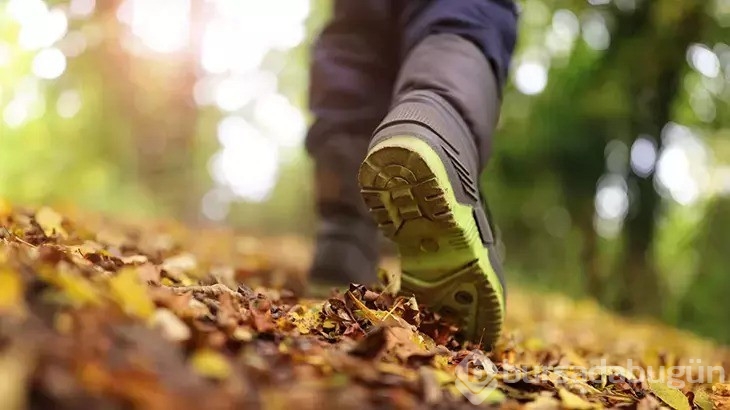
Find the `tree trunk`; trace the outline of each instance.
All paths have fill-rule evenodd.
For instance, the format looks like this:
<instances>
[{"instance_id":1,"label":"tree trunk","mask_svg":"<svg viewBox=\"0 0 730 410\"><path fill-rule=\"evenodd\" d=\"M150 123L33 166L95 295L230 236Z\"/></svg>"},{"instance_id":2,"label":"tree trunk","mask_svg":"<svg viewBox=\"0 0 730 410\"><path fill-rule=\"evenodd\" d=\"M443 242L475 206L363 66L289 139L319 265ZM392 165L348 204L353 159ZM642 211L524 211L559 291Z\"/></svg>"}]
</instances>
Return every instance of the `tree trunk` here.
<instances>
[{"instance_id":1,"label":"tree trunk","mask_svg":"<svg viewBox=\"0 0 730 410\"><path fill-rule=\"evenodd\" d=\"M671 109L685 70L685 53L689 45L700 38L703 14L702 2L689 1L675 5L684 8L670 30L666 22L662 25L654 17L644 31L645 48L634 47L634 56L629 56L634 68L626 71L631 75L626 80L628 95L637 96L631 100L633 105L630 131L635 139L645 134L651 136L661 145L661 131L671 118ZM660 201L651 177L643 178L632 174L628 179L629 187L637 187L632 210L625 222L624 237L624 258L619 267L619 273L624 289L619 298L617 308L624 313L657 314L661 311L662 285L652 259L657 213ZM644 7L654 8L647 15L656 16L656 8L667 7L661 2L644 2Z\"/></svg>"}]
</instances>

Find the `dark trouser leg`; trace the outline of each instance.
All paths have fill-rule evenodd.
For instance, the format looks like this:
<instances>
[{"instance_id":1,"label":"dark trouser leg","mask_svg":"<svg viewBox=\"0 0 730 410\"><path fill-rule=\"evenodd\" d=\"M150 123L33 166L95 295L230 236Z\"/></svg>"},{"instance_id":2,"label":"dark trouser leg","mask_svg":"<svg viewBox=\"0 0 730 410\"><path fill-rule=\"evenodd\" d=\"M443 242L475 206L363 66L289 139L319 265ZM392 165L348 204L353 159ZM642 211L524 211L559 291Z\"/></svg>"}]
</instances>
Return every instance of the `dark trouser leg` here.
<instances>
[{"instance_id":1,"label":"dark trouser leg","mask_svg":"<svg viewBox=\"0 0 730 410\"><path fill-rule=\"evenodd\" d=\"M397 49L393 40L397 37L391 0L336 0L334 6L334 16L315 44L312 57L310 96L310 107L315 118L306 140L306 146L315 162L316 206L320 219L315 256L310 279L334 284L352 282L368 283L374 281L378 255L378 233L360 198L356 178L358 168L365 155L372 132L385 115L390 104L397 67Z\"/></svg>"}]
</instances>

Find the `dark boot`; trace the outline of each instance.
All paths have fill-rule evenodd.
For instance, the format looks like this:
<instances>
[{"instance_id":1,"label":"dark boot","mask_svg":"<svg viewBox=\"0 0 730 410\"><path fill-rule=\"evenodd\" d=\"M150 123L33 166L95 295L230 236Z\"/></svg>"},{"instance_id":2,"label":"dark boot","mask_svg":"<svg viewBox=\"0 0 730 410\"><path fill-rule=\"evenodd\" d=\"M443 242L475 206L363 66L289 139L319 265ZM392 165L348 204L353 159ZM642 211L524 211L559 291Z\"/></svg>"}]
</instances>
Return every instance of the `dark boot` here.
<instances>
[{"instance_id":1,"label":"dark boot","mask_svg":"<svg viewBox=\"0 0 730 410\"><path fill-rule=\"evenodd\" d=\"M350 283L370 284L375 282L378 259L378 244L379 234L358 194L357 171L367 149L368 139L342 137L331 139L312 153L315 162L316 205L319 216L314 260L310 272L310 281L319 288L329 286L346 286Z\"/></svg>"}]
</instances>

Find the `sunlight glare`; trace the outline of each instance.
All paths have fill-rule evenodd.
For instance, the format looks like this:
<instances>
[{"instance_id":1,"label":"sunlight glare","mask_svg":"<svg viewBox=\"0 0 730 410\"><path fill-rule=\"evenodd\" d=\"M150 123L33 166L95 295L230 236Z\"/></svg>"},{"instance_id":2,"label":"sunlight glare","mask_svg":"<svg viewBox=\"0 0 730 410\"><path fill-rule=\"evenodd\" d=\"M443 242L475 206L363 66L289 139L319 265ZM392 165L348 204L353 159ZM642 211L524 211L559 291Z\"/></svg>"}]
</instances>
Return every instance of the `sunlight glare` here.
<instances>
[{"instance_id":1,"label":"sunlight glare","mask_svg":"<svg viewBox=\"0 0 730 410\"><path fill-rule=\"evenodd\" d=\"M636 139L632 145L631 150L630 161L632 169L637 176L646 177L650 175L654 169L657 156L657 151L656 146L653 140L646 136L643 136Z\"/></svg>"},{"instance_id":2,"label":"sunlight glare","mask_svg":"<svg viewBox=\"0 0 730 410\"><path fill-rule=\"evenodd\" d=\"M712 181L711 172L711 158L706 145L701 138L694 133L689 127L670 122L664 128L662 132L662 139L665 145L657 161L655 179L660 193L669 196L681 205L692 205L711 190Z\"/></svg>"},{"instance_id":3,"label":"sunlight glare","mask_svg":"<svg viewBox=\"0 0 730 410\"><path fill-rule=\"evenodd\" d=\"M25 25L27 22L41 18L48 13L48 6L43 0L10 0L6 6L6 11L8 15L21 25Z\"/></svg>"},{"instance_id":4,"label":"sunlight glare","mask_svg":"<svg viewBox=\"0 0 730 410\"><path fill-rule=\"evenodd\" d=\"M595 198L595 203L594 228L599 235L605 238L615 238L621 231L624 220L629 211L630 201L628 193L628 188L624 177L614 174L606 174L597 182L597 192Z\"/></svg>"},{"instance_id":5,"label":"sunlight glare","mask_svg":"<svg viewBox=\"0 0 730 410\"><path fill-rule=\"evenodd\" d=\"M9 65L11 60L11 54L12 52L10 47L7 43L3 42L0 41L0 67L4 67Z\"/></svg>"},{"instance_id":6,"label":"sunlight glare","mask_svg":"<svg viewBox=\"0 0 730 410\"><path fill-rule=\"evenodd\" d=\"M663 150L657 164L657 171L656 175L659 183L669 191L669 193L674 200L683 205L689 205L695 202L699 195L699 191L696 183L691 175L689 160L684 150L676 144L672 144Z\"/></svg>"},{"instance_id":7,"label":"sunlight glare","mask_svg":"<svg viewBox=\"0 0 730 410\"><path fill-rule=\"evenodd\" d=\"M545 45L551 51L553 55L560 56L568 56L574 45L575 40L580 33L580 24L578 19L575 14L568 10L562 9L555 12L552 19L552 24L550 29L545 36Z\"/></svg>"},{"instance_id":8,"label":"sunlight glare","mask_svg":"<svg viewBox=\"0 0 730 410\"><path fill-rule=\"evenodd\" d=\"M692 44L687 51L687 59L690 65L696 70L703 75L710 78L714 78L718 76L720 72L720 62L717 55L705 45L701 44Z\"/></svg>"},{"instance_id":9,"label":"sunlight glare","mask_svg":"<svg viewBox=\"0 0 730 410\"><path fill-rule=\"evenodd\" d=\"M82 101L80 93L76 90L65 90L60 95L57 101L56 108L58 115L63 118L70 119L77 115L80 110L82 105Z\"/></svg>"},{"instance_id":10,"label":"sunlight glare","mask_svg":"<svg viewBox=\"0 0 730 410\"><path fill-rule=\"evenodd\" d=\"M233 147L240 144L239 140L244 138L247 135L253 135L259 132L243 117L235 115L231 115L224 118L218 123L217 132L217 137L220 144L225 148Z\"/></svg>"},{"instance_id":11,"label":"sunlight glare","mask_svg":"<svg viewBox=\"0 0 730 410\"><path fill-rule=\"evenodd\" d=\"M81 30L75 30L69 32L65 37L58 42L56 46L68 57L77 57L87 50L88 44L86 36Z\"/></svg>"},{"instance_id":12,"label":"sunlight glare","mask_svg":"<svg viewBox=\"0 0 730 410\"><path fill-rule=\"evenodd\" d=\"M231 196L227 189L222 187L216 187L207 192L203 197L201 201L201 211L204 216L210 220L215 221L220 221L224 220L230 211Z\"/></svg>"},{"instance_id":13,"label":"sunlight glare","mask_svg":"<svg viewBox=\"0 0 730 410\"><path fill-rule=\"evenodd\" d=\"M600 218L610 220L623 220L628 212L629 206L629 198L626 183L622 177L610 174L601 178L599 182L595 202L596 213Z\"/></svg>"},{"instance_id":14,"label":"sunlight glare","mask_svg":"<svg viewBox=\"0 0 730 410\"><path fill-rule=\"evenodd\" d=\"M210 171L215 181L220 184L229 187L234 194L244 200L254 202L261 202L268 198L276 184L279 165L279 153L277 147L243 119L239 117L228 117L219 124L219 139L224 147L211 158Z\"/></svg>"},{"instance_id":15,"label":"sunlight glare","mask_svg":"<svg viewBox=\"0 0 730 410\"><path fill-rule=\"evenodd\" d=\"M131 32L138 37L147 48L159 53L171 53L179 51L186 47L189 39L190 0L126 0L131 2Z\"/></svg>"},{"instance_id":16,"label":"sunlight glare","mask_svg":"<svg viewBox=\"0 0 730 410\"><path fill-rule=\"evenodd\" d=\"M611 38L605 19L599 12L590 12L585 15L582 25L582 29L583 39L590 48L601 51L609 48Z\"/></svg>"},{"instance_id":17,"label":"sunlight glare","mask_svg":"<svg viewBox=\"0 0 730 410\"><path fill-rule=\"evenodd\" d=\"M548 75L547 68L543 65L537 62L531 61L521 62L516 71L514 79L517 89L522 93L528 95L535 95L541 93L546 87L548 79Z\"/></svg>"},{"instance_id":18,"label":"sunlight glare","mask_svg":"<svg viewBox=\"0 0 730 410\"><path fill-rule=\"evenodd\" d=\"M237 77L231 77L219 82L215 91L215 102L219 109L223 111L232 112L236 111L242 108L255 97L255 84L245 78Z\"/></svg>"},{"instance_id":19,"label":"sunlight glare","mask_svg":"<svg viewBox=\"0 0 730 410\"><path fill-rule=\"evenodd\" d=\"M301 110L291 104L287 98L280 94L268 94L258 99L254 111L254 118L263 128L274 137L279 145L283 147L296 147L303 141L306 130L305 120Z\"/></svg>"},{"instance_id":20,"label":"sunlight glare","mask_svg":"<svg viewBox=\"0 0 730 410\"><path fill-rule=\"evenodd\" d=\"M29 104L21 99L15 98L7 104L3 112L3 119L7 126L12 129L19 127L28 120L30 115Z\"/></svg>"},{"instance_id":21,"label":"sunlight glare","mask_svg":"<svg viewBox=\"0 0 730 410\"><path fill-rule=\"evenodd\" d=\"M26 19L22 25L18 38L18 43L24 50L35 50L51 46L57 41L64 37L68 28L68 20L64 12L60 9L54 9L47 12L35 15L31 18Z\"/></svg>"},{"instance_id":22,"label":"sunlight glare","mask_svg":"<svg viewBox=\"0 0 730 410\"><path fill-rule=\"evenodd\" d=\"M34 58L32 64L32 72L38 77L44 79L56 79L62 75L66 68L67 64L65 55L58 48L49 48L40 51Z\"/></svg>"},{"instance_id":23,"label":"sunlight glare","mask_svg":"<svg viewBox=\"0 0 730 410\"><path fill-rule=\"evenodd\" d=\"M69 6L69 14L74 17L79 18L84 18L90 16L94 12L96 5L96 0L71 0Z\"/></svg>"},{"instance_id":24,"label":"sunlight glare","mask_svg":"<svg viewBox=\"0 0 730 410\"><path fill-rule=\"evenodd\" d=\"M555 12L552 19L552 26L553 30L559 33L563 36L569 37L574 40L580 33L580 23L576 15L572 11L565 9L560 9Z\"/></svg>"}]
</instances>

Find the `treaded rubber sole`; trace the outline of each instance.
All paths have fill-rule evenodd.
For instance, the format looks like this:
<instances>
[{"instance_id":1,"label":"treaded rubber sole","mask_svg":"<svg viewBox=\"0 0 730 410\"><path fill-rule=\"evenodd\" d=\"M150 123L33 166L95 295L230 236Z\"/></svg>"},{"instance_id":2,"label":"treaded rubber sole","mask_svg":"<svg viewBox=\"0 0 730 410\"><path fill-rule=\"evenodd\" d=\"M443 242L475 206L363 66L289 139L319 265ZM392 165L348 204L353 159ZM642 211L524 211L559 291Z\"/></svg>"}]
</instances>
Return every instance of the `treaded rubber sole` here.
<instances>
[{"instance_id":1,"label":"treaded rubber sole","mask_svg":"<svg viewBox=\"0 0 730 410\"><path fill-rule=\"evenodd\" d=\"M464 338L490 348L500 335L504 313L504 298L501 284L490 263L488 251L482 244L472 207L457 202L443 162L435 151L425 142L413 136L396 136L382 141L371 148L360 169L358 177L362 196L371 214L384 234L398 245L402 268L401 291L407 294L414 294L418 301L461 323Z\"/></svg>"}]
</instances>

